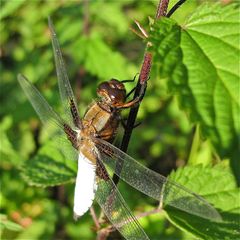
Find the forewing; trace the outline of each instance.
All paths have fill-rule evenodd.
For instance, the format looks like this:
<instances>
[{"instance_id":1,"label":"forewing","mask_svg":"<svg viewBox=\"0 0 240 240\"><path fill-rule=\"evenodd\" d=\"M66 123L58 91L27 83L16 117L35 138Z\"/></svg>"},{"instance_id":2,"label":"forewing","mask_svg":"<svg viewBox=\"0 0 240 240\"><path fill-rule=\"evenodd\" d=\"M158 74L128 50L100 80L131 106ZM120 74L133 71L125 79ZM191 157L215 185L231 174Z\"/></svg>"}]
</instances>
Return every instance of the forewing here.
<instances>
[{"instance_id":1,"label":"forewing","mask_svg":"<svg viewBox=\"0 0 240 240\"><path fill-rule=\"evenodd\" d=\"M131 212L123 198L115 185L112 180L107 173L101 162L99 166L103 169L105 178L107 177L107 179L98 178L97 183L98 187L95 196L95 198L109 220L113 225L122 235L125 239L130 240L145 240L149 239L142 228L137 220Z\"/></svg>"},{"instance_id":2,"label":"forewing","mask_svg":"<svg viewBox=\"0 0 240 240\"><path fill-rule=\"evenodd\" d=\"M64 121L52 108L37 89L26 77L21 74L18 75L18 80L24 92L31 103L36 112L43 123L45 127L44 128L47 132L48 130L49 125L53 133L52 137L57 144L58 148L66 158L67 160L70 159L77 159L77 153L72 146L69 140L68 140L64 131L64 126L65 122Z\"/></svg>"},{"instance_id":3,"label":"forewing","mask_svg":"<svg viewBox=\"0 0 240 240\"><path fill-rule=\"evenodd\" d=\"M55 61L58 80L59 89L62 103L63 104L64 112L64 117L71 123L71 127L73 126L77 127L81 127L81 123L77 106L71 86L68 77L61 51L54 27L50 18L48 20L49 24L49 28L51 33L52 43Z\"/></svg>"},{"instance_id":4,"label":"forewing","mask_svg":"<svg viewBox=\"0 0 240 240\"><path fill-rule=\"evenodd\" d=\"M103 140L99 139L95 139L96 145L102 156L102 161L123 180L138 190L155 199L161 202L159 204L168 205L189 213L195 215L208 219L216 221L221 221L221 217L215 208L210 205L207 201L200 196L192 192L186 188L174 182L169 180L163 176L147 168L119 149L115 147L111 144Z\"/></svg>"},{"instance_id":5,"label":"forewing","mask_svg":"<svg viewBox=\"0 0 240 240\"><path fill-rule=\"evenodd\" d=\"M24 92L28 98L39 117L44 124L46 124L49 122L53 123L53 124L59 128L63 128L64 121L63 120L52 108L37 89L26 77L21 74L18 75L18 80Z\"/></svg>"}]
</instances>

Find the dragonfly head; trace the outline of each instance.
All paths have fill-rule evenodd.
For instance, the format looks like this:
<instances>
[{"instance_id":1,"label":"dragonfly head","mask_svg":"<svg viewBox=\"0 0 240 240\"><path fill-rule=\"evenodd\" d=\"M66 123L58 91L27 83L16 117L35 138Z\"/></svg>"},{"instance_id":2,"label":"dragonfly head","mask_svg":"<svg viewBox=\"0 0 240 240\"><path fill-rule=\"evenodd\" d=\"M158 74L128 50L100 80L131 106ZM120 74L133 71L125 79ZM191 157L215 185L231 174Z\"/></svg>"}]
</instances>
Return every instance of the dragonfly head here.
<instances>
[{"instance_id":1,"label":"dragonfly head","mask_svg":"<svg viewBox=\"0 0 240 240\"><path fill-rule=\"evenodd\" d=\"M98 96L102 98L102 100L106 102L109 106L114 107L122 104L123 103L124 103L126 96L126 91L125 87L123 83L115 79L110 79L112 80L101 83L98 87L97 92Z\"/></svg>"}]
</instances>

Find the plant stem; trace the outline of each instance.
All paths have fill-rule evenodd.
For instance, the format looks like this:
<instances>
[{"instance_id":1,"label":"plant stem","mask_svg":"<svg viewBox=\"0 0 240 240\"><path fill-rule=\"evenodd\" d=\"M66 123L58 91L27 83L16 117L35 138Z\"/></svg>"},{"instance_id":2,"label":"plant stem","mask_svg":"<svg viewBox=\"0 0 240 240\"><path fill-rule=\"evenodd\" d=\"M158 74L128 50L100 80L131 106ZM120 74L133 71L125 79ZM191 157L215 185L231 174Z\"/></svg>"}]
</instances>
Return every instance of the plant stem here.
<instances>
[{"instance_id":1,"label":"plant stem","mask_svg":"<svg viewBox=\"0 0 240 240\"><path fill-rule=\"evenodd\" d=\"M155 18L158 19L164 16L166 16L168 6L169 2L169 0L160 0L158 6Z\"/></svg>"},{"instance_id":2,"label":"plant stem","mask_svg":"<svg viewBox=\"0 0 240 240\"><path fill-rule=\"evenodd\" d=\"M94 209L93 207L94 206L90 207L90 213L94 221L95 225L98 231L99 228L100 230L100 225L97 217Z\"/></svg>"},{"instance_id":3,"label":"plant stem","mask_svg":"<svg viewBox=\"0 0 240 240\"><path fill-rule=\"evenodd\" d=\"M167 14L166 16L169 17L183 4L186 0L179 0L170 10Z\"/></svg>"},{"instance_id":4,"label":"plant stem","mask_svg":"<svg viewBox=\"0 0 240 240\"><path fill-rule=\"evenodd\" d=\"M144 59L142 64L140 73L138 81L134 95L134 98L142 96L145 92L147 87L147 82L149 78L151 69L152 61L152 55L148 50L149 43L147 43L146 50L144 55ZM129 114L128 117L125 129L123 138L121 144L120 149L125 152L127 151L130 140L135 123L138 112L140 105L141 101L137 107L131 109ZM169 2L169 0L160 0L157 8L156 15L156 20L161 18L161 17L166 15ZM115 174L114 173L113 180L116 185L117 185L119 181L119 177ZM122 166L120 166L117 162L117 164L116 168L121 170Z\"/></svg>"},{"instance_id":5,"label":"plant stem","mask_svg":"<svg viewBox=\"0 0 240 240\"><path fill-rule=\"evenodd\" d=\"M112 232L116 231L115 227L113 226L106 226L108 227L102 228L99 232L97 240L105 240L111 233ZM151 210L143 213L139 213L141 214L136 215L136 219L140 219L144 217L159 213L159 212L163 211L159 208L155 208ZM130 222L132 221L130 220L128 221L121 223L123 224L119 223L120 226L122 226L129 223Z\"/></svg>"},{"instance_id":6,"label":"plant stem","mask_svg":"<svg viewBox=\"0 0 240 240\"><path fill-rule=\"evenodd\" d=\"M141 68L140 74L138 80L134 94L134 98L138 97L142 97L141 102L142 100L147 87L147 82L149 78L152 64L152 54L148 51L149 43L147 43L142 65ZM127 151L131 136L133 130L140 105L141 101L138 106L134 108L131 108L128 117L125 129L123 138L121 144L120 149L125 152ZM160 0L158 6L156 13L156 20L161 18L161 17L166 15L169 2L169 0ZM114 173L113 180L116 185L117 185L119 181L119 177L115 174ZM116 168L117 169L121 171L122 166L121 165L120 167L118 162ZM104 239L104 236L101 235L101 239Z\"/></svg>"}]
</instances>

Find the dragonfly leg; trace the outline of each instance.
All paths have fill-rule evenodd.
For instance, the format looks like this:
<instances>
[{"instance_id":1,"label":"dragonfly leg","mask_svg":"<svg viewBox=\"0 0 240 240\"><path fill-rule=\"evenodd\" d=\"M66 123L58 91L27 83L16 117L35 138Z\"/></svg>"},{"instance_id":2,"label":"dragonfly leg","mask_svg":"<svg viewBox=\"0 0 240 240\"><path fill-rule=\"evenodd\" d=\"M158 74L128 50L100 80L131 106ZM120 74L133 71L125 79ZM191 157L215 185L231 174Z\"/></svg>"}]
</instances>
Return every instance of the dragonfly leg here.
<instances>
[{"instance_id":1,"label":"dragonfly leg","mask_svg":"<svg viewBox=\"0 0 240 240\"><path fill-rule=\"evenodd\" d=\"M141 99L141 97L137 97L132 100L128 102L122 104L116 107L118 110L126 108L131 108L135 107L140 103Z\"/></svg>"},{"instance_id":2,"label":"dragonfly leg","mask_svg":"<svg viewBox=\"0 0 240 240\"><path fill-rule=\"evenodd\" d=\"M142 122L140 122L136 123L133 127L134 128L136 128L142 124Z\"/></svg>"},{"instance_id":3,"label":"dragonfly leg","mask_svg":"<svg viewBox=\"0 0 240 240\"><path fill-rule=\"evenodd\" d=\"M138 73L136 74L135 74L134 78L130 80L123 80L120 82L125 83L134 82L138 74L139 76L139 73Z\"/></svg>"},{"instance_id":4,"label":"dragonfly leg","mask_svg":"<svg viewBox=\"0 0 240 240\"><path fill-rule=\"evenodd\" d=\"M121 119L121 124L126 131L127 125L126 124L127 120L128 119ZM137 123L132 127L135 128L142 124L142 122L138 122L140 123Z\"/></svg>"},{"instance_id":5,"label":"dragonfly leg","mask_svg":"<svg viewBox=\"0 0 240 240\"><path fill-rule=\"evenodd\" d=\"M117 110L120 110L126 108L133 108L138 106L138 105L141 101L145 93L145 89L147 88L143 88L141 87L139 96L138 96L131 100L127 102L121 104L117 106L116 107Z\"/></svg>"},{"instance_id":6,"label":"dragonfly leg","mask_svg":"<svg viewBox=\"0 0 240 240\"><path fill-rule=\"evenodd\" d=\"M125 99L126 99L135 91L136 87L135 87L126 95Z\"/></svg>"}]
</instances>

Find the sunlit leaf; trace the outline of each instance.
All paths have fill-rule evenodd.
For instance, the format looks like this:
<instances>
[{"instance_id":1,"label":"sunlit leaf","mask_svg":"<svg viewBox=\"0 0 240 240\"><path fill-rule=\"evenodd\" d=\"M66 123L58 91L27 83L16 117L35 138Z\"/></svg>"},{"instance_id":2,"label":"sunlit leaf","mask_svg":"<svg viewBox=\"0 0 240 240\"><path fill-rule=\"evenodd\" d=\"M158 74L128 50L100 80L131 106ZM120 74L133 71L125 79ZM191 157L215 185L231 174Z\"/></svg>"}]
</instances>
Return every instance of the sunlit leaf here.
<instances>
[{"instance_id":1,"label":"sunlit leaf","mask_svg":"<svg viewBox=\"0 0 240 240\"><path fill-rule=\"evenodd\" d=\"M218 165L213 168L211 167L204 167L200 165L199 165L180 168L175 172L170 175L170 179L174 180L195 192L198 193L213 205L218 210L222 217L222 222L214 222L194 216L190 216L181 211L177 211L167 206L165 210L166 210L169 220L181 228L197 237L205 239L221 239L224 235L224 239L236 239L240 233L239 229L240 207L239 199L240 193L240 189L236 185L232 174L229 168Z\"/></svg>"},{"instance_id":2,"label":"sunlit leaf","mask_svg":"<svg viewBox=\"0 0 240 240\"><path fill-rule=\"evenodd\" d=\"M96 34L88 37L83 37L74 43L73 49L82 49L77 53L78 61L81 60L86 70L93 75L98 77L101 79L108 80L112 78L116 78L121 80L126 79L132 79L137 71L134 65L130 63L118 52L114 51L102 40L100 36Z\"/></svg>"},{"instance_id":3,"label":"sunlit leaf","mask_svg":"<svg viewBox=\"0 0 240 240\"><path fill-rule=\"evenodd\" d=\"M13 231L19 231L23 230L23 227L20 225L8 219L6 215L0 214L0 231L5 230L3 229L7 229Z\"/></svg>"},{"instance_id":4,"label":"sunlit leaf","mask_svg":"<svg viewBox=\"0 0 240 240\"><path fill-rule=\"evenodd\" d=\"M50 141L41 149L37 155L25 162L22 168L22 175L26 182L31 185L42 186L40 187L54 186L64 184L70 182L74 182L76 175L75 169L76 170L76 162L72 161L75 159L66 158L66 155L63 154L55 144L59 144L58 140L56 143ZM75 168L74 167L75 164Z\"/></svg>"},{"instance_id":5,"label":"sunlit leaf","mask_svg":"<svg viewBox=\"0 0 240 240\"><path fill-rule=\"evenodd\" d=\"M6 1L2 2L2 4L0 14L0 19L1 19L10 15L19 8L20 8L21 4L22 6L23 4L26 0L21 0L17 1Z\"/></svg>"},{"instance_id":6,"label":"sunlit leaf","mask_svg":"<svg viewBox=\"0 0 240 240\"><path fill-rule=\"evenodd\" d=\"M181 27L173 21L168 19L164 19L154 25L151 39L153 43L153 50L155 54L155 61L160 64L161 77L169 78L169 87L179 98L181 105L190 117L191 121L200 123L200 128L204 136L210 138L211 141L221 158L229 157L235 174L240 181L239 171L235 170L239 167L239 151L237 147L240 130L239 119L240 109L239 86L240 82L239 67L238 69L240 48L239 41L239 32L238 27L240 23L239 10L235 4L224 6L217 4L212 5L204 5L197 10L189 19L185 25Z\"/></svg>"}]
</instances>

